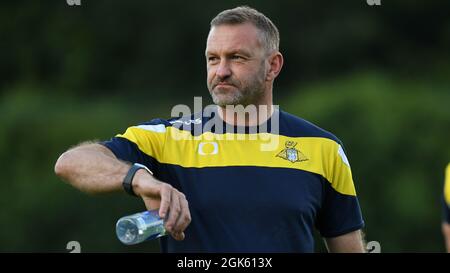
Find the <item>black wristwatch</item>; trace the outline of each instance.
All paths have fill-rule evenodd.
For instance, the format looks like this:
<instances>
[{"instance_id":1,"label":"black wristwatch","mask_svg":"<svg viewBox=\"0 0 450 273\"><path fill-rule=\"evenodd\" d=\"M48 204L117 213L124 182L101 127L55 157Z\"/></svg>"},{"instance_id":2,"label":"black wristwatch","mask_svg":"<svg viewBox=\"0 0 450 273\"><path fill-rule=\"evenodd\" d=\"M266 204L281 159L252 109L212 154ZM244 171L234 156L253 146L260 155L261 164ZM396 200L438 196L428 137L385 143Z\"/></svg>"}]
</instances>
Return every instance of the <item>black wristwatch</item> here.
<instances>
[{"instance_id":1,"label":"black wristwatch","mask_svg":"<svg viewBox=\"0 0 450 273\"><path fill-rule=\"evenodd\" d=\"M153 175L153 173L144 165L138 163L134 163L130 169L129 170L124 179L122 184L125 191L129 194L133 196L137 196L134 192L132 186L132 182L136 172L141 169L145 169L149 174Z\"/></svg>"}]
</instances>

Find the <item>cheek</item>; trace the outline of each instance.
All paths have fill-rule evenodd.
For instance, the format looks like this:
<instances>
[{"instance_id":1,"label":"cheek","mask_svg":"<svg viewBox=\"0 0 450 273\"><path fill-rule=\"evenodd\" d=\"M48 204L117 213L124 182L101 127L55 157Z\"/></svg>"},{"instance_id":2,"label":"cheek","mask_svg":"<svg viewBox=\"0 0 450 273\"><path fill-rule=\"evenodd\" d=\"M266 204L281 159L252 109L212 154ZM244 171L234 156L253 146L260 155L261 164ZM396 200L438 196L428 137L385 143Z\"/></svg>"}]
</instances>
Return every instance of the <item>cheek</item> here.
<instances>
[{"instance_id":1,"label":"cheek","mask_svg":"<svg viewBox=\"0 0 450 273\"><path fill-rule=\"evenodd\" d=\"M235 74L237 79L241 81L246 83L254 81L255 79L259 77L260 70L259 72L258 69L254 67L237 67L235 70Z\"/></svg>"},{"instance_id":2,"label":"cheek","mask_svg":"<svg viewBox=\"0 0 450 273\"><path fill-rule=\"evenodd\" d=\"M207 81L208 83L212 82L213 78L214 78L214 74L216 74L211 70L213 69L207 69Z\"/></svg>"}]
</instances>

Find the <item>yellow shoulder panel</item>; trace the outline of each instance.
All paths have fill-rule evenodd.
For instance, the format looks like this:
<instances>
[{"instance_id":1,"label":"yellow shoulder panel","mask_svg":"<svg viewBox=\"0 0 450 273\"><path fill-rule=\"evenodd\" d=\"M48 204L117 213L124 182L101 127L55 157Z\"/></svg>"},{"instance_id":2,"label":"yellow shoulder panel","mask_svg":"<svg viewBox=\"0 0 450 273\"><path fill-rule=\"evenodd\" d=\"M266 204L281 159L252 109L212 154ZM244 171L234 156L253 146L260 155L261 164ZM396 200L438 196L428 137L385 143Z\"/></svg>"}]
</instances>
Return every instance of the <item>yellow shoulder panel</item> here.
<instances>
[{"instance_id":1,"label":"yellow shoulder panel","mask_svg":"<svg viewBox=\"0 0 450 273\"><path fill-rule=\"evenodd\" d=\"M350 167L341 146L331 139L318 137L290 137L266 133L254 134L215 134L208 132L196 137L192 136L190 132L180 130L174 127L144 129L131 126L123 136L137 145L141 151L155 158L161 163L177 165L184 167L202 168L207 167L246 166L275 167L297 169L319 174L329 181L334 189L343 194L356 195ZM267 145L271 143L272 149L262 148Z\"/></svg>"}]
</instances>

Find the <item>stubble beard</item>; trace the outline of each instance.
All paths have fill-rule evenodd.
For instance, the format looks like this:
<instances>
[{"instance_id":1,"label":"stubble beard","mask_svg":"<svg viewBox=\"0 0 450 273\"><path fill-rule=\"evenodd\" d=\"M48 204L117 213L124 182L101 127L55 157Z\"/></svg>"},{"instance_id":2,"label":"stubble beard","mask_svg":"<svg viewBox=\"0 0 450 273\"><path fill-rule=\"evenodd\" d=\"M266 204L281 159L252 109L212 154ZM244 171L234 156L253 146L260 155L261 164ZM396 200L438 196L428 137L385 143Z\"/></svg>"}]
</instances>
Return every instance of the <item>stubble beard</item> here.
<instances>
[{"instance_id":1,"label":"stubble beard","mask_svg":"<svg viewBox=\"0 0 450 273\"><path fill-rule=\"evenodd\" d=\"M221 107L225 107L228 105L242 105L245 107L249 105L258 105L263 99L265 95L265 83L264 79L265 73L264 66L249 83L243 82L238 82L233 79L229 79L224 81L234 85L231 87L227 87L226 90L219 87L219 90L216 86L217 82L213 82L212 86L208 86L211 95L214 103L215 104Z\"/></svg>"}]
</instances>

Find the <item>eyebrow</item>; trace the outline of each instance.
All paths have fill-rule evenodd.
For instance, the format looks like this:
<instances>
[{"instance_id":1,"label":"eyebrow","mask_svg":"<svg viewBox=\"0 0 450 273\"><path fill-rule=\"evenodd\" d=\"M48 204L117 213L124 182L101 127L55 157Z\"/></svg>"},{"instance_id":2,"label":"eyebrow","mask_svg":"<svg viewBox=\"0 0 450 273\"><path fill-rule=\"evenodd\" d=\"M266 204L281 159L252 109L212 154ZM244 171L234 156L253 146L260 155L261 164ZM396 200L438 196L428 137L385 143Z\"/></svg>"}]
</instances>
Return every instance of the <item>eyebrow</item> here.
<instances>
[{"instance_id":1,"label":"eyebrow","mask_svg":"<svg viewBox=\"0 0 450 273\"><path fill-rule=\"evenodd\" d=\"M241 54L247 56L252 56L252 54L248 51L244 49L234 49L226 53L226 55L230 55ZM207 56L209 55L213 55L216 53L205 51L205 55Z\"/></svg>"}]
</instances>

